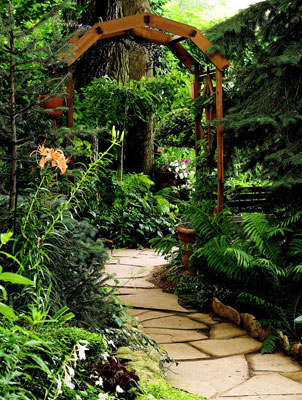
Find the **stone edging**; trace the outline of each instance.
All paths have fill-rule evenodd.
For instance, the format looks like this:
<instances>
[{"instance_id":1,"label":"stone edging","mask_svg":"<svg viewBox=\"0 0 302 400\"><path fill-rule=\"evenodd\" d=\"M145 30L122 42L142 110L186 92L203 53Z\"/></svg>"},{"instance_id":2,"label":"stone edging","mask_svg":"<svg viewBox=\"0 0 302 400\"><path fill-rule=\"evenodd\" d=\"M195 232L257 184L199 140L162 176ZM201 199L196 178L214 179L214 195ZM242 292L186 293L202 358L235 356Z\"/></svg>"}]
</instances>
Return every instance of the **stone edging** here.
<instances>
[{"instance_id":1,"label":"stone edging","mask_svg":"<svg viewBox=\"0 0 302 400\"><path fill-rule=\"evenodd\" d=\"M231 322L236 325L244 328L248 332L250 336L262 342L270 335L271 331L270 327L262 328L258 321L257 322L256 317L251 314L245 313L240 313L234 308L230 306L225 305L215 297L212 302L211 307L212 312L220 317L225 319ZM297 360L302 360L302 343L291 343L286 335L281 331L279 331L279 343L280 347L286 355L290 356Z\"/></svg>"}]
</instances>

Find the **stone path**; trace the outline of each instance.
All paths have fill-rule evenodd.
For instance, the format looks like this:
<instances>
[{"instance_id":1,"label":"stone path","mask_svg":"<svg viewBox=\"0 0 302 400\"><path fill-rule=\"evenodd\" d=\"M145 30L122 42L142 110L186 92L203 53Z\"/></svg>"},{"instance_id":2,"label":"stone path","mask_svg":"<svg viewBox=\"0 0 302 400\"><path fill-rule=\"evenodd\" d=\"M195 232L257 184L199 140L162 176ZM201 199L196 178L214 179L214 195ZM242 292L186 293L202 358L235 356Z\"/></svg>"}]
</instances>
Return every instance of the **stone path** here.
<instances>
[{"instance_id":1,"label":"stone path","mask_svg":"<svg viewBox=\"0 0 302 400\"><path fill-rule=\"evenodd\" d=\"M149 249L139 250L126 249L114 251L106 269L110 274L114 274L118 280L119 296L123 304L130 307L128 312L137 318L144 329L145 333L157 342L162 349L167 351L170 357L177 361L179 365L173 365L167 372L167 381L175 387L194 394L199 394L213 400L302 400L302 367L294 361L280 353L261 355L259 351L261 343L248 336L247 332L232 324L206 314L184 308L178 304L176 295L164 293L146 281L146 277L155 266L165 265L166 261Z\"/></svg>"}]
</instances>

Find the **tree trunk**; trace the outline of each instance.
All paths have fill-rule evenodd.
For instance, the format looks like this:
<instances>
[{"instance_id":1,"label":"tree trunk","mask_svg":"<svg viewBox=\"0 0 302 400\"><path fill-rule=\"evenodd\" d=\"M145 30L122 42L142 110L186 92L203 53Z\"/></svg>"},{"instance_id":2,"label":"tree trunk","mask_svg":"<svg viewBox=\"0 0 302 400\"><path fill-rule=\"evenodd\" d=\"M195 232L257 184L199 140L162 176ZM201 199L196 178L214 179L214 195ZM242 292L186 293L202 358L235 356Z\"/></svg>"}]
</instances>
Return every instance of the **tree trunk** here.
<instances>
[{"instance_id":1,"label":"tree trunk","mask_svg":"<svg viewBox=\"0 0 302 400\"><path fill-rule=\"evenodd\" d=\"M131 172L142 172L149 175L152 171L154 162L153 124L153 123L144 122L138 120L128 132L127 139L125 167ZM129 66L129 79L139 80L143 77L147 78L153 75L153 66L150 61L151 59L148 48L135 42L130 42L130 47L128 52ZM151 12L150 5L148 0L121 0L122 10L122 14L124 17L145 12Z\"/></svg>"}]
</instances>

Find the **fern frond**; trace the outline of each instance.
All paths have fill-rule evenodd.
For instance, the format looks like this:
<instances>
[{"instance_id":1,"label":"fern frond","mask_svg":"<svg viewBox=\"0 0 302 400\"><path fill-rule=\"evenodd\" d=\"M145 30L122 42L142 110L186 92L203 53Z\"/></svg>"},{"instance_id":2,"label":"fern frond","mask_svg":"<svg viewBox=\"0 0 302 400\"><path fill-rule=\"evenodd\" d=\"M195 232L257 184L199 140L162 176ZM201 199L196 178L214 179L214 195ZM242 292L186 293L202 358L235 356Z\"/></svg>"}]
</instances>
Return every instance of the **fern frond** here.
<instances>
[{"instance_id":1,"label":"fern frond","mask_svg":"<svg viewBox=\"0 0 302 400\"><path fill-rule=\"evenodd\" d=\"M235 258L239 266L245 269L248 269L251 265L252 259L253 261L253 256L247 253L243 250L236 248L231 247L226 249L224 254L229 254Z\"/></svg>"},{"instance_id":2,"label":"fern frond","mask_svg":"<svg viewBox=\"0 0 302 400\"><path fill-rule=\"evenodd\" d=\"M276 331L274 329L273 332L263 341L262 346L260 350L261 354L266 354L273 353L277 346L278 345L279 337Z\"/></svg>"},{"instance_id":3,"label":"fern frond","mask_svg":"<svg viewBox=\"0 0 302 400\"><path fill-rule=\"evenodd\" d=\"M260 252L268 258L275 262L279 259L280 255L280 248L277 242L273 240L269 235L273 232L275 233L275 229L271 226L266 218L262 214L258 213L254 213L252 214L243 214L243 230L248 236L256 245Z\"/></svg>"},{"instance_id":4,"label":"fern frond","mask_svg":"<svg viewBox=\"0 0 302 400\"><path fill-rule=\"evenodd\" d=\"M176 238L172 238L167 237L163 238L155 238L151 239L148 243L152 249L153 248L155 251L155 253L163 255L167 255L172 252L173 247L179 246L179 242Z\"/></svg>"},{"instance_id":5,"label":"fern frond","mask_svg":"<svg viewBox=\"0 0 302 400\"><path fill-rule=\"evenodd\" d=\"M302 254L302 232L301 234L300 232L295 234L289 246L290 250L290 254L294 256L297 255Z\"/></svg>"},{"instance_id":6,"label":"fern frond","mask_svg":"<svg viewBox=\"0 0 302 400\"><path fill-rule=\"evenodd\" d=\"M281 227L286 227L293 224L297 222L301 219L302 215L302 210L300 210L293 215L289 217L285 222L284 220L281 224Z\"/></svg>"}]
</instances>

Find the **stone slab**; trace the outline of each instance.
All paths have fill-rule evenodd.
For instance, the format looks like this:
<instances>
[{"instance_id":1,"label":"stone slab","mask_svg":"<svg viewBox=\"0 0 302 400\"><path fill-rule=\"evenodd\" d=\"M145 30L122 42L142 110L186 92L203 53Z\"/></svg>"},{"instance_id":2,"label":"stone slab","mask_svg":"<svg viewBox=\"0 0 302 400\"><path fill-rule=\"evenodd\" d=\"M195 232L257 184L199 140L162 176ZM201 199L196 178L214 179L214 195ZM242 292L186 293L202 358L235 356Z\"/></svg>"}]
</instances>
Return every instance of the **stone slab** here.
<instances>
[{"instance_id":1,"label":"stone slab","mask_svg":"<svg viewBox=\"0 0 302 400\"><path fill-rule=\"evenodd\" d=\"M131 316L136 317L145 313L148 312L147 310L143 309L133 309L129 308L127 311Z\"/></svg>"},{"instance_id":2,"label":"stone slab","mask_svg":"<svg viewBox=\"0 0 302 400\"><path fill-rule=\"evenodd\" d=\"M272 354L255 354L247 355L247 360L251 369L252 367L253 371L259 371L280 372L297 372L302 371L302 367L296 362L290 358L281 353L276 353Z\"/></svg>"},{"instance_id":3,"label":"stone slab","mask_svg":"<svg viewBox=\"0 0 302 400\"><path fill-rule=\"evenodd\" d=\"M193 360L204 359L209 358L209 355L206 354L201 352L195 348L186 343L169 343L167 344L161 344L160 348L164 350L168 353L169 357L177 361Z\"/></svg>"},{"instance_id":4,"label":"stone slab","mask_svg":"<svg viewBox=\"0 0 302 400\"><path fill-rule=\"evenodd\" d=\"M144 314L138 317L139 322L142 322L150 320L156 320L160 318L167 317L168 317L174 314L172 314L167 312L155 311L146 311Z\"/></svg>"},{"instance_id":5,"label":"stone slab","mask_svg":"<svg viewBox=\"0 0 302 400\"><path fill-rule=\"evenodd\" d=\"M243 329L242 329L235 325L230 323L220 323L213 326L210 331L210 339L229 339L240 336L246 336L247 332Z\"/></svg>"},{"instance_id":6,"label":"stone slab","mask_svg":"<svg viewBox=\"0 0 302 400\"><path fill-rule=\"evenodd\" d=\"M149 328L145 328L144 331L145 333L158 343L176 343L196 341L202 340L206 340L209 338L204 334L198 332L194 330L185 330L169 329Z\"/></svg>"},{"instance_id":7,"label":"stone slab","mask_svg":"<svg viewBox=\"0 0 302 400\"><path fill-rule=\"evenodd\" d=\"M258 351L262 345L262 343L252 338L248 337L244 338L223 339L207 340L190 343L203 352L215 357L227 357L242 354L246 354Z\"/></svg>"},{"instance_id":8,"label":"stone slab","mask_svg":"<svg viewBox=\"0 0 302 400\"><path fill-rule=\"evenodd\" d=\"M105 270L108 274L112 275L118 279L123 278L129 278L127 279L133 278L144 277L148 276L153 269L152 267L141 267L122 264L114 264L112 265L107 265L105 266Z\"/></svg>"},{"instance_id":9,"label":"stone slab","mask_svg":"<svg viewBox=\"0 0 302 400\"><path fill-rule=\"evenodd\" d=\"M178 366L173 366L168 370L167 377L168 383L177 388L193 394L199 394L206 397L210 397L224 392L246 381L249 377L247 363L244 356L240 355L216 360L205 360L197 361L179 362Z\"/></svg>"},{"instance_id":10,"label":"stone slab","mask_svg":"<svg viewBox=\"0 0 302 400\"><path fill-rule=\"evenodd\" d=\"M132 288L142 288L146 289L150 288L151 289L155 287L152 283L147 281L143 278L130 278L126 279L117 279L119 283L115 283L115 281L113 279L108 281L108 284L119 288L123 287Z\"/></svg>"},{"instance_id":11,"label":"stone slab","mask_svg":"<svg viewBox=\"0 0 302 400\"><path fill-rule=\"evenodd\" d=\"M302 385L299 383L291 380L277 373L271 373L273 374L258 375L251 378L245 382L224 393L222 397L229 396L241 396L272 395L276 396L293 394L291 395L300 395L302 400ZM275 400L279 400L279 397L274 399Z\"/></svg>"},{"instance_id":12,"label":"stone slab","mask_svg":"<svg viewBox=\"0 0 302 400\"><path fill-rule=\"evenodd\" d=\"M132 249L116 249L112 251L112 256L115 257L135 257L139 255L141 251L142 250Z\"/></svg>"},{"instance_id":13,"label":"stone slab","mask_svg":"<svg viewBox=\"0 0 302 400\"><path fill-rule=\"evenodd\" d=\"M137 294L138 290L138 288L119 287L117 288L118 294L130 295L130 294L134 295L132 294Z\"/></svg>"},{"instance_id":14,"label":"stone slab","mask_svg":"<svg viewBox=\"0 0 302 400\"><path fill-rule=\"evenodd\" d=\"M130 305L137 308L143 308L155 310L166 310L184 313L190 312L183 307L179 305L177 300L177 296L167 293L163 293L161 289L140 289L136 295L120 295L119 297L122 303L126 305Z\"/></svg>"},{"instance_id":15,"label":"stone slab","mask_svg":"<svg viewBox=\"0 0 302 400\"><path fill-rule=\"evenodd\" d=\"M119 264L119 259L117 258L110 258L110 259L106 264L105 266L110 265Z\"/></svg>"},{"instance_id":16,"label":"stone slab","mask_svg":"<svg viewBox=\"0 0 302 400\"><path fill-rule=\"evenodd\" d=\"M146 255L146 256L131 257L123 257L121 261L123 264L135 266L148 267L152 267L165 265L167 264L167 260L160 256L150 256Z\"/></svg>"},{"instance_id":17,"label":"stone slab","mask_svg":"<svg viewBox=\"0 0 302 400\"><path fill-rule=\"evenodd\" d=\"M145 248L139 251L141 252L138 254L143 255L158 256L154 250L150 248Z\"/></svg>"},{"instance_id":18,"label":"stone slab","mask_svg":"<svg viewBox=\"0 0 302 400\"><path fill-rule=\"evenodd\" d=\"M197 312L199 313L193 313L189 315L188 314L188 319L189 318L196 321L201 322L209 326L213 325L218 323L219 321L214 320L209 314L201 313Z\"/></svg>"},{"instance_id":19,"label":"stone slab","mask_svg":"<svg viewBox=\"0 0 302 400\"><path fill-rule=\"evenodd\" d=\"M168 316L168 317L157 319L150 320L142 322L142 326L145 328L150 327L163 328L188 330L195 329L206 329L207 327L206 325L201 323L182 316Z\"/></svg>"},{"instance_id":20,"label":"stone slab","mask_svg":"<svg viewBox=\"0 0 302 400\"><path fill-rule=\"evenodd\" d=\"M302 383L302 372L280 372L281 375L286 377L297 382Z\"/></svg>"}]
</instances>

